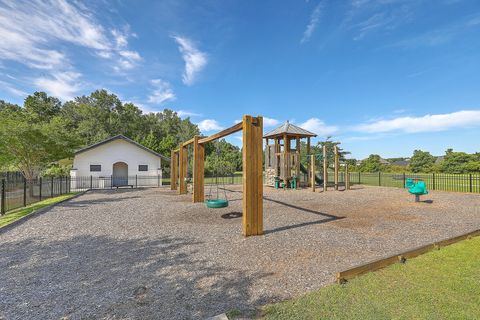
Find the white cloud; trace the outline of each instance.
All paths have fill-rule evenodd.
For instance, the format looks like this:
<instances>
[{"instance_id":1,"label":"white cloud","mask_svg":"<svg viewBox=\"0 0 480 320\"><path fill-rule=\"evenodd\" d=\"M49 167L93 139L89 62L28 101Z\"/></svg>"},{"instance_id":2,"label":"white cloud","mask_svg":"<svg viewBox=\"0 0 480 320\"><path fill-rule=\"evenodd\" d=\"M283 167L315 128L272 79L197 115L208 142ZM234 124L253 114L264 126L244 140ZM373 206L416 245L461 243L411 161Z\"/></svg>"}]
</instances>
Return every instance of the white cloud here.
<instances>
[{"instance_id":1,"label":"white cloud","mask_svg":"<svg viewBox=\"0 0 480 320\"><path fill-rule=\"evenodd\" d=\"M265 127L269 127L276 126L280 124L280 121L276 119L265 117L263 117L263 126Z\"/></svg>"},{"instance_id":2,"label":"white cloud","mask_svg":"<svg viewBox=\"0 0 480 320\"><path fill-rule=\"evenodd\" d=\"M72 81L71 76L77 74L68 53L79 48L89 49L95 58L110 59L115 63L114 70L124 70L133 68L141 59L139 53L128 49L128 28L123 32L116 30L109 33L94 17L92 12L80 3L60 0L43 1L39 0L26 1L0 1L0 61L5 60L15 61L33 69L47 70L49 74L44 75L32 81L34 85L49 89L52 93L57 92L64 98L68 97L80 87ZM67 45L74 45L73 49Z\"/></svg>"},{"instance_id":3,"label":"white cloud","mask_svg":"<svg viewBox=\"0 0 480 320\"><path fill-rule=\"evenodd\" d=\"M325 124L325 122L317 118L311 118L306 121L298 125L301 127L318 135L323 136L327 136L332 134L338 131L338 127L334 126L329 126Z\"/></svg>"},{"instance_id":4,"label":"white cloud","mask_svg":"<svg viewBox=\"0 0 480 320\"><path fill-rule=\"evenodd\" d=\"M14 87L6 82L2 81L0 81L0 90L2 88L14 95L22 97L24 97L28 95L28 93Z\"/></svg>"},{"instance_id":5,"label":"white cloud","mask_svg":"<svg viewBox=\"0 0 480 320\"><path fill-rule=\"evenodd\" d=\"M63 0L58 0L49 2L37 0L26 3L18 1L3 2L0 6L0 33L2 37L0 44L0 56L4 59L14 60L35 68L50 69L69 62L64 53L58 50L47 48L58 40L101 51L109 49L108 40L105 36L102 26L94 22L91 16Z\"/></svg>"},{"instance_id":6,"label":"white cloud","mask_svg":"<svg viewBox=\"0 0 480 320\"><path fill-rule=\"evenodd\" d=\"M443 131L454 128L464 128L480 126L480 110L463 110L457 112L442 114L427 115L419 117L400 117L388 120L380 120L360 125L355 128L358 131L370 133L379 133L395 131L410 133Z\"/></svg>"},{"instance_id":7,"label":"white cloud","mask_svg":"<svg viewBox=\"0 0 480 320\"><path fill-rule=\"evenodd\" d=\"M266 127L270 127L275 126L281 123L280 122L280 121L276 119L265 117L263 117L263 126ZM232 122L235 124L242 122L242 120L241 119L237 119Z\"/></svg>"},{"instance_id":8,"label":"white cloud","mask_svg":"<svg viewBox=\"0 0 480 320\"><path fill-rule=\"evenodd\" d=\"M206 54L198 50L190 40L184 37L175 36L173 37L179 46L179 49L185 62L185 69L183 75L183 82L187 85L193 84L198 73L203 70L207 63L207 58Z\"/></svg>"},{"instance_id":9,"label":"white cloud","mask_svg":"<svg viewBox=\"0 0 480 320\"><path fill-rule=\"evenodd\" d=\"M46 91L50 95L54 96L62 100L68 100L73 98L76 92L80 89L80 85L78 84L78 80L81 76L81 73L71 72L57 72L52 74L52 77L41 77L34 80L34 83L37 87L39 91Z\"/></svg>"},{"instance_id":10,"label":"white cloud","mask_svg":"<svg viewBox=\"0 0 480 320\"><path fill-rule=\"evenodd\" d=\"M216 120L212 119L205 119L198 123L198 128L199 126L200 131L205 132L222 130L224 129Z\"/></svg>"},{"instance_id":11,"label":"white cloud","mask_svg":"<svg viewBox=\"0 0 480 320\"><path fill-rule=\"evenodd\" d=\"M180 110L176 111L178 116L181 118L188 117L198 117L202 116L202 114L189 111L183 110Z\"/></svg>"},{"instance_id":12,"label":"white cloud","mask_svg":"<svg viewBox=\"0 0 480 320\"><path fill-rule=\"evenodd\" d=\"M155 89L153 91L149 97L148 98L148 102L151 103L160 104L166 101L171 101L176 99L176 97L171 87L170 83L161 79L153 79L155 80L151 80L151 83Z\"/></svg>"},{"instance_id":13,"label":"white cloud","mask_svg":"<svg viewBox=\"0 0 480 320\"><path fill-rule=\"evenodd\" d=\"M324 6L324 2L320 1L311 14L309 22L303 34L303 36L300 42L303 43L308 42L311 37L317 26L320 21L322 10Z\"/></svg>"}]
</instances>

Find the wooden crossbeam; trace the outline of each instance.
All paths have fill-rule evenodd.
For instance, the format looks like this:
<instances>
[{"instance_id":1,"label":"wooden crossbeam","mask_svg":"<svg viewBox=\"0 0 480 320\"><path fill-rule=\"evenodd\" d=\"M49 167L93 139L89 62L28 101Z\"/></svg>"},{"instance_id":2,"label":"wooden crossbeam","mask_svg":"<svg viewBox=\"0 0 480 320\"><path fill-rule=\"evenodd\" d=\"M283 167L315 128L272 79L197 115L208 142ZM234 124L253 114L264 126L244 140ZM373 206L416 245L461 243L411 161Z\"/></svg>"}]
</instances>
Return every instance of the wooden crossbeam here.
<instances>
[{"instance_id":1,"label":"wooden crossbeam","mask_svg":"<svg viewBox=\"0 0 480 320\"><path fill-rule=\"evenodd\" d=\"M243 122L241 122L231 127L212 135L205 138L199 139L199 144L204 144L221 138L242 130L243 126Z\"/></svg>"},{"instance_id":2,"label":"wooden crossbeam","mask_svg":"<svg viewBox=\"0 0 480 320\"><path fill-rule=\"evenodd\" d=\"M195 138L192 138L188 140L184 142L183 141L183 146L187 146L193 143Z\"/></svg>"}]
</instances>

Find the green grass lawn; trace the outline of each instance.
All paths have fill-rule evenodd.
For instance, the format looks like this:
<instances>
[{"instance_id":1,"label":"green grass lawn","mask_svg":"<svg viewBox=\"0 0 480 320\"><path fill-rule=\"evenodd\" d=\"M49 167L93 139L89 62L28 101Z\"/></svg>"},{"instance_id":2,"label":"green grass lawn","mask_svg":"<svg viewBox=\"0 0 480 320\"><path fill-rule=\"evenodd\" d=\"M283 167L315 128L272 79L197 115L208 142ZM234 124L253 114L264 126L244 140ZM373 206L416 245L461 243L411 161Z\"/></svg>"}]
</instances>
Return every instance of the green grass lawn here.
<instances>
[{"instance_id":1,"label":"green grass lawn","mask_svg":"<svg viewBox=\"0 0 480 320\"><path fill-rule=\"evenodd\" d=\"M469 239L407 261L405 265L397 264L382 270L359 277L350 281L345 285L332 285L296 299L264 307L264 319L480 319L480 237Z\"/></svg>"},{"instance_id":2,"label":"green grass lawn","mask_svg":"<svg viewBox=\"0 0 480 320\"><path fill-rule=\"evenodd\" d=\"M42 208L59 202L71 198L80 192L71 192L73 193L66 194L52 198L47 199L28 206L23 208L14 210L6 213L4 216L0 216L0 227L5 226L33 212Z\"/></svg>"}]
</instances>

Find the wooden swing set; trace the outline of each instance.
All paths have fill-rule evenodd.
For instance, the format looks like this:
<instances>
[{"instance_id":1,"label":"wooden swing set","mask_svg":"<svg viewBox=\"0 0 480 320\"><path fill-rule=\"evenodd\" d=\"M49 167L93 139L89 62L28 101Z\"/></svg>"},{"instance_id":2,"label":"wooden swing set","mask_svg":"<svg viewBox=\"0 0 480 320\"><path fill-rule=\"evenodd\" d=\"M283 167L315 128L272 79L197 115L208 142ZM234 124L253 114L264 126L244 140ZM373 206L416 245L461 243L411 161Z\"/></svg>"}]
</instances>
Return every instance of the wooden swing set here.
<instances>
[{"instance_id":1,"label":"wooden swing set","mask_svg":"<svg viewBox=\"0 0 480 320\"><path fill-rule=\"evenodd\" d=\"M263 143L263 117L259 116L255 117L248 115L244 115L241 122L231 127L207 137L196 136L193 138L182 143L179 148L171 151L171 190L178 190L180 194L187 194L187 168L188 164L187 153L187 147L192 144L193 148L193 203L205 202L204 170L205 150L205 144L222 138L236 132L243 131L243 146L242 150L243 176L243 211L242 222L243 226L242 230L244 236L263 235L263 167L262 163Z\"/></svg>"}]
</instances>

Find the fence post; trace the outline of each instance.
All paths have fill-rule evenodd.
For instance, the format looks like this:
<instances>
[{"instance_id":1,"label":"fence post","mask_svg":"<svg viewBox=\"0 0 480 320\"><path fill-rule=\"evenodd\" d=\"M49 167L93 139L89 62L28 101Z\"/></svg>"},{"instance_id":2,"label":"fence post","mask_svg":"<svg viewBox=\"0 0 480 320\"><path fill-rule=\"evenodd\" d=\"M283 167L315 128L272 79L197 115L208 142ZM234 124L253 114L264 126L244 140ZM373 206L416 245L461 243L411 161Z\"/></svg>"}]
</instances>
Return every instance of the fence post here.
<instances>
[{"instance_id":1,"label":"fence post","mask_svg":"<svg viewBox=\"0 0 480 320\"><path fill-rule=\"evenodd\" d=\"M135 188L138 188L138 176L136 173L135 180Z\"/></svg>"},{"instance_id":2,"label":"fence post","mask_svg":"<svg viewBox=\"0 0 480 320\"><path fill-rule=\"evenodd\" d=\"M381 186L381 172L378 172L378 178L379 186Z\"/></svg>"},{"instance_id":3,"label":"fence post","mask_svg":"<svg viewBox=\"0 0 480 320\"><path fill-rule=\"evenodd\" d=\"M361 184L361 173L359 170L358 175L358 183Z\"/></svg>"},{"instance_id":4,"label":"fence post","mask_svg":"<svg viewBox=\"0 0 480 320\"><path fill-rule=\"evenodd\" d=\"M436 190L435 175L435 173L432 173L432 189L435 190Z\"/></svg>"},{"instance_id":5,"label":"fence post","mask_svg":"<svg viewBox=\"0 0 480 320\"><path fill-rule=\"evenodd\" d=\"M65 178L65 187L66 193L69 193L69 185L68 180L69 182L69 178L67 175Z\"/></svg>"},{"instance_id":6,"label":"fence post","mask_svg":"<svg viewBox=\"0 0 480 320\"><path fill-rule=\"evenodd\" d=\"M6 213L6 205L5 207L6 201L6 186L5 179L2 179L1 184L1 199L0 210L0 214L3 215Z\"/></svg>"},{"instance_id":7,"label":"fence post","mask_svg":"<svg viewBox=\"0 0 480 320\"><path fill-rule=\"evenodd\" d=\"M54 179L52 175L51 180L51 198L53 198L54 194Z\"/></svg>"},{"instance_id":8,"label":"fence post","mask_svg":"<svg viewBox=\"0 0 480 320\"><path fill-rule=\"evenodd\" d=\"M160 187L160 174L158 174L157 186Z\"/></svg>"},{"instance_id":9,"label":"fence post","mask_svg":"<svg viewBox=\"0 0 480 320\"><path fill-rule=\"evenodd\" d=\"M232 181L232 185L234 185L234 173L231 174Z\"/></svg>"},{"instance_id":10,"label":"fence post","mask_svg":"<svg viewBox=\"0 0 480 320\"><path fill-rule=\"evenodd\" d=\"M94 189L93 188L93 177L91 174L90 179L90 190Z\"/></svg>"},{"instance_id":11,"label":"fence post","mask_svg":"<svg viewBox=\"0 0 480 320\"><path fill-rule=\"evenodd\" d=\"M111 189L113 189L113 175L111 175ZM118 189L118 188L117 187L117 189Z\"/></svg>"},{"instance_id":12,"label":"fence post","mask_svg":"<svg viewBox=\"0 0 480 320\"><path fill-rule=\"evenodd\" d=\"M42 177L39 177L39 201L42 201L42 185L43 187L42 181Z\"/></svg>"},{"instance_id":13,"label":"fence post","mask_svg":"<svg viewBox=\"0 0 480 320\"><path fill-rule=\"evenodd\" d=\"M470 174L469 177L469 190L471 194L473 191L473 185L472 174Z\"/></svg>"},{"instance_id":14,"label":"fence post","mask_svg":"<svg viewBox=\"0 0 480 320\"><path fill-rule=\"evenodd\" d=\"M406 175L404 171L403 174L403 184L402 188L405 188L406 184Z\"/></svg>"},{"instance_id":15,"label":"fence post","mask_svg":"<svg viewBox=\"0 0 480 320\"><path fill-rule=\"evenodd\" d=\"M26 206L27 198L27 181L25 177L24 177L23 194L23 204L24 208Z\"/></svg>"},{"instance_id":16,"label":"fence post","mask_svg":"<svg viewBox=\"0 0 480 320\"><path fill-rule=\"evenodd\" d=\"M62 195L62 178L60 175L59 180L60 178L59 183L59 194Z\"/></svg>"}]
</instances>

